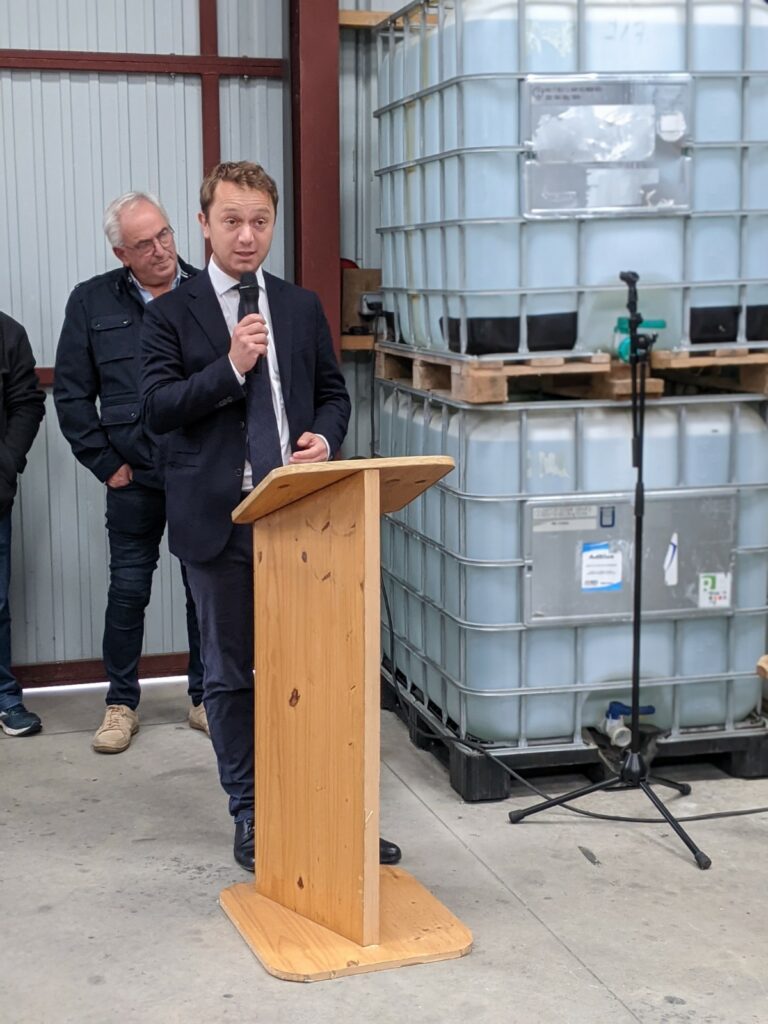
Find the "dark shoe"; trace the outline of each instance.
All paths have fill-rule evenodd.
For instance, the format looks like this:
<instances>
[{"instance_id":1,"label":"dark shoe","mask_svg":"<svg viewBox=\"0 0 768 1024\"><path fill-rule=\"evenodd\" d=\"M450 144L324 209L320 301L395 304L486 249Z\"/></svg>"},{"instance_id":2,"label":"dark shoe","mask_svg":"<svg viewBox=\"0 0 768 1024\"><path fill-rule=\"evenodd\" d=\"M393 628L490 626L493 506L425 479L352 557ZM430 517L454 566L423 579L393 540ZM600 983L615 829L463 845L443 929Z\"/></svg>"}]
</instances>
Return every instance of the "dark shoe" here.
<instances>
[{"instance_id":1,"label":"dark shoe","mask_svg":"<svg viewBox=\"0 0 768 1024\"><path fill-rule=\"evenodd\" d=\"M255 847L254 824L253 819L247 819L235 823L234 852L234 858L246 870L253 872L255 864Z\"/></svg>"},{"instance_id":2,"label":"dark shoe","mask_svg":"<svg viewBox=\"0 0 768 1024\"><path fill-rule=\"evenodd\" d=\"M23 704L19 704L0 712L0 725L5 733L11 736L21 736L32 735L41 731L42 727L41 719L34 713L27 711Z\"/></svg>"},{"instance_id":3,"label":"dark shoe","mask_svg":"<svg viewBox=\"0 0 768 1024\"><path fill-rule=\"evenodd\" d=\"M379 862L383 865L393 865L400 862L402 854L399 846L380 837L380 855Z\"/></svg>"}]
</instances>

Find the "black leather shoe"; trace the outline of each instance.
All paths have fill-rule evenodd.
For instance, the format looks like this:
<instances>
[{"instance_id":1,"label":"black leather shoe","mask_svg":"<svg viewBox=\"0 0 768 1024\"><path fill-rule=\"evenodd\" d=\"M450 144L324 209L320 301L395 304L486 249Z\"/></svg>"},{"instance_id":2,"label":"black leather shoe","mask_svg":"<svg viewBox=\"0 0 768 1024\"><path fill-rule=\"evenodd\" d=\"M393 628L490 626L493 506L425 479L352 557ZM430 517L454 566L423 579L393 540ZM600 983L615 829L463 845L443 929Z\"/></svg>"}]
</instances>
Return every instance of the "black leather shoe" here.
<instances>
[{"instance_id":1,"label":"black leather shoe","mask_svg":"<svg viewBox=\"0 0 768 1024\"><path fill-rule=\"evenodd\" d=\"M247 819L235 823L234 851L234 858L241 866L250 872L254 872L255 856L255 847L254 824L253 819Z\"/></svg>"},{"instance_id":2,"label":"black leather shoe","mask_svg":"<svg viewBox=\"0 0 768 1024\"><path fill-rule=\"evenodd\" d=\"M399 863L402 855L401 850L397 845L380 837L380 855L379 862L383 865L393 865Z\"/></svg>"}]
</instances>

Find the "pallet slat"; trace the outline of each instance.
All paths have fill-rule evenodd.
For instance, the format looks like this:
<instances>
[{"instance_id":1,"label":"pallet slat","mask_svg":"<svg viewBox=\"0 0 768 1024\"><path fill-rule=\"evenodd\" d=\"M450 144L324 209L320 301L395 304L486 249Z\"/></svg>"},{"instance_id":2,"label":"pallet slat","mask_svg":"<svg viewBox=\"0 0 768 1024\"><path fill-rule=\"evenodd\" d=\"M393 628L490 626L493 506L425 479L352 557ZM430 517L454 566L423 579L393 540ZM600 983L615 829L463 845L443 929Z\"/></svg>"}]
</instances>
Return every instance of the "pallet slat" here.
<instances>
[{"instance_id":1,"label":"pallet slat","mask_svg":"<svg viewBox=\"0 0 768 1024\"><path fill-rule=\"evenodd\" d=\"M389 345L376 345L376 377L407 382L419 390L430 391L448 395L456 400L474 404L504 403L508 400L510 384L536 380L548 383L547 391L557 387L561 378L588 377L592 382L598 378L609 378L613 371L610 355L602 353L588 353L570 358L549 355L533 356L523 360L507 361L487 361L441 353L402 348Z\"/></svg>"},{"instance_id":2,"label":"pallet slat","mask_svg":"<svg viewBox=\"0 0 768 1024\"><path fill-rule=\"evenodd\" d=\"M677 383L690 384L703 389L746 392L760 394L768 394L768 350L749 351L742 348L730 348L697 354L690 351L656 351L651 354L651 366L654 371L669 380Z\"/></svg>"}]
</instances>

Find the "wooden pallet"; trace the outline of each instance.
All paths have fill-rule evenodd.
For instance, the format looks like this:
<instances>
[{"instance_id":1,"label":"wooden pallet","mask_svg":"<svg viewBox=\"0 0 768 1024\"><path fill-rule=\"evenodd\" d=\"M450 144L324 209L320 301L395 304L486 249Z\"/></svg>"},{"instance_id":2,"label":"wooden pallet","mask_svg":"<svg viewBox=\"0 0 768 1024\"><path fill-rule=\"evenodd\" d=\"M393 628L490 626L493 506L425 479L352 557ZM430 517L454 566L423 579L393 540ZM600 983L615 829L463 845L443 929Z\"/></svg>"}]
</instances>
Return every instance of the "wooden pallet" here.
<instances>
[{"instance_id":1,"label":"wooden pallet","mask_svg":"<svg viewBox=\"0 0 768 1024\"><path fill-rule=\"evenodd\" d=\"M340 348L344 351L373 351L375 339L373 334L365 335L342 334Z\"/></svg>"},{"instance_id":2,"label":"wooden pallet","mask_svg":"<svg viewBox=\"0 0 768 1024\"><path fill-rule=\"evenodd\" d=\"M656 351L651 353L651 365L653 372L671 381L707 389L743 391L760 394L768 394L768 350L752 351L742 347L730 347L697 354L695 350L673 351Z\"/></svg>"},{"instance_id":3,"label":"wooden pallet","mask_svg":"<svg viewBox=\"0 0 768 1024\"><path fill-rule=\"evenodd\" d=\"M376 345L376 376L382 379L407 382L417 389L448 395L456 400L476 404L507 402L510 396L510 385L542 390L542 381L548 381L587 376L591 378L608 377L611 371L611 360L609 354L591 353L571 358L556 356L540 356L512 362L487 362L468 357L382 345Z\"/></svg>"},{"instance_id":4,"label":"wooden pallet","mask_svg":"<svg viewBox=\"0 0 768 1024\"><path fill-rule=\"evenodd\" d=\"M615 359L611 361L607 373L572 381L557 377L542 377L542 389L550 394L578 399L627 400L631 398L631 367ZM664 393L664 383L662 379L647 375L645 385L646 399L662 397Z\"/></svg>"}]
</instances>

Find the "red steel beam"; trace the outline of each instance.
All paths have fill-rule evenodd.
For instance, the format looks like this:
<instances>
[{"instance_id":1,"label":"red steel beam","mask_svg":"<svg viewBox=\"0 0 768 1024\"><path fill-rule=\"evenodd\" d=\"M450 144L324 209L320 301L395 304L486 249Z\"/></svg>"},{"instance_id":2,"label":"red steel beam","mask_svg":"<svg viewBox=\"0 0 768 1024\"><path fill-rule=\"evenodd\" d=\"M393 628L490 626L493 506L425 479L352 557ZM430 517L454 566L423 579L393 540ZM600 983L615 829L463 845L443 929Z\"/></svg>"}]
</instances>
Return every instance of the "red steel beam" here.
<instances>
[{"instance_id":1,"label":"red steel beam","mask_svg":"<svg viewBox=\"0 0 768 1024\"><path fill-rule=\"evenodd\" d=\"M298 283L318 293L329 321L338 356L340 349L340 245L339 148L339 45L338 0L314 0L310 3L291 0L291 81L295 234L295 276Z\"/></svg>"},{"instance_id":2,"label":"red steel beam","mask_svg":"<svg viewBox=\"0 0 768 1024\"><path fill-rule=\"evenodd\" d=\"M201 79L203 174L207 174L221 159L220 126L220 77L217 72L202 74ZM199 0L199 34L201 55L218 57L217 0ZM210 255L208 243L206 249L206 257Z\"/></svg>"},{"instance_id":3,"label":"red steel beam","mask_svg":"<svg viewBox=\"0 0 768 1024\"><path fill-rule=\"evenodd\" d=\"M81 51L0 49L0 68L16 70L65 71L87 71L105 73L175 74L233 76L245 75L258 78L285 78L287 73L286 62L280 59L263 58L221 57L210 54L194 55L122 53L101 53Z\"/></svg>"},{"instance_id":4,"label":"red steel beam","mask_svg":"<svg viewBox=\"0 0 768 1024\"><path fill-rule=\"evenodd\" d=\"M199 0L199 24L200 54L218 56L218 33L217 0Z\"/></svg>"},{"instance_id":5,"label":"red steel beam","mask_svg":"<svg viewBox=\"0 0 768 1024\"><path fill-rule=\"evenodd\" d=\"M23 687L63 685L106 681L106 674L103 661L99 659L89 659L12 666L12 672ZM141 656L139 667L139 677L143 679L170 676L187 676L189 654L184 653L157 654Z\"/></svg>"}]
</instances>

